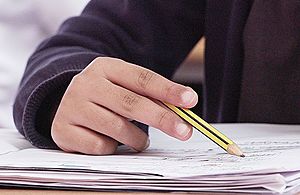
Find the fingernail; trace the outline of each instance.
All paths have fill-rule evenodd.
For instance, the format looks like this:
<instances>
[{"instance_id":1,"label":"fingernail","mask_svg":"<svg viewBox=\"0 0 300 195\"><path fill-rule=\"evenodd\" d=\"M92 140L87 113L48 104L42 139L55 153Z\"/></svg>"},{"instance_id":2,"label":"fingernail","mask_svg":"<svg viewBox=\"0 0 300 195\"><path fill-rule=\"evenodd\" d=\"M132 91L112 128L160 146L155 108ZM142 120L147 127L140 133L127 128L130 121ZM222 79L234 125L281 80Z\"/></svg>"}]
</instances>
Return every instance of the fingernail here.
<instances>
[{"instance_id":1,"label":"fingernail","mask_svg":"<svg viewBox=\"0 0 300 195\"><path fill-rule=\"evenodd\" d=\"M186 106L193 104L194 100L196 99L197 95L194 91L190 90L185 91L184 93L182 93L181 97L184 104Z\"/></svg>"},{"instance_id":2,"label":"fingernail","mask_svg":"<svg viewBox=\"0 0 300 195\"><path fill-rule=\"evenodd\" d=\"M177 134L182 138L184 138L188 135L190 130L189 129L187 125L183 123L179 123L176 127Z\"/></svg>"},{"instance_id":3,"label":"fingernail","mask_svg":"<svg viewBox=\"0 0 300 195\"><path fill-rule=\"evenodd\" d=\"M145 150L149 147L150 143L150 139L148 138L144 147L140 149L132 148L138 152L141 152Z\"/></svg>"},{"instance_id":4,"label":"fingernail","mask_svg":"<svg viewBox=\"0 0 300 195\"><path fill-rule=\"evenodd\" d=\"M145 147L142 149L144 150L148 148L150 144L150 139L148 137Z\"/></svg>"}]
</instances>

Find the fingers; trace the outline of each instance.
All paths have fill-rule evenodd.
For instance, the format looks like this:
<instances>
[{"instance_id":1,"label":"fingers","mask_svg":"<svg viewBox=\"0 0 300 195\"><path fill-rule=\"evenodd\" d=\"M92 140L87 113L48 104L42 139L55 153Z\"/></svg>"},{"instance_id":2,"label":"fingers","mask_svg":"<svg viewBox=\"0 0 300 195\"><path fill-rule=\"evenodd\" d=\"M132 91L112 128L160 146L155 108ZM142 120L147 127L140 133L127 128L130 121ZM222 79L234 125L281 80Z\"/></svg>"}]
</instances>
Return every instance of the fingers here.
<instances>
[{"instance_id":1,"label":"fingers","mask_svg":"<svg viewBox=\"0 0 300 195\"><path fill-rule=\"evenodd\" d=\"M52 136L56 144L63 150L69 152L78 152L86 154L97 155L102 155L113 154L117 148L118 144L115 140L109 137L105 136L93 131L86 128L80 126L68 125L55 126L52 131Z\"/></svg>"},{"instance_id":2,"label":"fingers","mask_svg":"<svg viewBox=\"0 0 300 195\"><path fill-rule=\"evenodd\" d=\"M129 63L123 61L118 59L114 59L98 58L100 59L95 63L102 64L102 70L104 74L107 79L130 90L149 97L173 104L177 106L188 108L194 107L198 103L198 98L197 93L190 88L173 82L154 72L139 66ZM127 76L120 77L120 75L125 75ZM107 59L110 62L106 62Z\"/></svg>"},{"instance_id":3,"label":"fingers","mask_svg":"<svg viewBox=\"0 0 300 195\"><path fill-rule=\"evenodd\" d=\"M80 124L104 135L111 137L119 142L131 147L138 151L142 151L146 149L149 145L149 140L147 134L123 117L112 112L100 106L90 102L83 108L79 112L73 119L75 124Z\"/></svg>"},{"instance_id":4,"label":"fingers","mask_svg":"<svg viewBox=\"0 0 300 195\"><path fill-rule=\"evenodd\" d=\"M94 95L90 95L90 101L94 102L107 108L127 118L132 118L140 122L142 122L156 128L160 129L169 135L177 138L181 140L187 140L191 135L192 131L192 127L186 123L178 116L170 110L161 106L149 99L126 89L116 85L107 80L104 79L98 82L99 85L94 87ZM109 118L110 116L106 116ZM123 124L126 122L122 122Z\"/></svg>"},{"instance_id":5,"label":"fingers","mask_svg":"<svg viewBox=\"0 0 300 195\"><path fill-rule=\"evenodd\" d=\"M51 134L53 139L58 146L66 151L97 155L112 154L116 149L119 142L129 146L138 151L144 150L149 144L148 136L140 129L128 121L128 118L141 122L162 130L166 133L181 140L187 140L192 135L192 127L184 122L182 119L170 110L153 101L161 101L170 103L177 106L189 108L194 106L197 102L198 98L196 93L192 89L173 82L147 69L113 58L98 58L92 62L80 73L73 78L66 91L60 103L52 123Z\"/></svg>"}]
</instances>

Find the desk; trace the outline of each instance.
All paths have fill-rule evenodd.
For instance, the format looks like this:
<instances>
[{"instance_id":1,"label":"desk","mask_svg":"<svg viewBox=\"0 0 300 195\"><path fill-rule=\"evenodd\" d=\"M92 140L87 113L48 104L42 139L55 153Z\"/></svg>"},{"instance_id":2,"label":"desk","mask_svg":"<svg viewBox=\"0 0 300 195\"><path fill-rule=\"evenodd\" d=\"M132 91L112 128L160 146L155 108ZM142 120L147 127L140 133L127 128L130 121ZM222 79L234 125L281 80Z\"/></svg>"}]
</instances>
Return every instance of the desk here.
<instances>
[{"instance_id":1,"label":"desk","mask_svg":"<svg viewBox=\"0 0 300 195\"><path fill-rule=\"evenodd\" d=\"M68 191L48 190L25 190L19 189L21 190L13 189L0 189L0 194L3 195L20 195L18 194L25 195L117 195L115 194L122 195L126 195L130 194L139 195L165 195L168 193L164 193L144 192L97 192L77 191ZM190 194L205 195L225 195L229 194L240 195L236 193L216 193L204 192L202 193L192 193ZM191 193L173 193L171 194L178 195L186 195ZM242 195L249 195L251 194L242 193L244 194L239 194ZM300 193L295 194L300 195Z\"/></svg>"},{"instance_id":2,"label":"desk","mask_svg":"<svg viewBox=\"0 0 300 195\"><path fill-rule=\"evenodd\" d=\"M165 195L168 193L164 193L144 192L98 192L78 191L69 191L49 190L32 190L14 189L0 189L0 194L3 195L51 195L94 195L98 194L99 195L117 195L115 194L122 195L126 195L130 194L139 195ZM202 192L204 193L193 193L191 194L204 195L225 195L230 193L213 193L205 192L207 193ZM186 195L189 193L177 193L174 195ZM250 195L245 193L240 195ZM231 194L238 195L237 193L233 193ZM297 194L300 195L300 193Z\"/></svg>"}]
</instances>

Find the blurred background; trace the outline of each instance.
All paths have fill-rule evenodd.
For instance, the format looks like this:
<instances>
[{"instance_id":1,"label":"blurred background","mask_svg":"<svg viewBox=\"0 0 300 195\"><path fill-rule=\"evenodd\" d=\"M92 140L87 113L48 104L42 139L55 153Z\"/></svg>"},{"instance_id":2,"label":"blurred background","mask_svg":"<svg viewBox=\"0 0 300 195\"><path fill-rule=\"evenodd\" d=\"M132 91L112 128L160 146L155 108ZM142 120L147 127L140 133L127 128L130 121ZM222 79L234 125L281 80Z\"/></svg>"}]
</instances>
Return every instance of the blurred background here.
<instances>
[{"instance_id":1,"label":"blurred background","mask_svg":"<svg viewBox=\"0 0 300 195\"><path fill-rule=\"evenodd\" d=\"M16 92L28 58L41 41L55 33L61 23L68 18L79 14L89 0L53 0L49 1L35 0L0 0L0 127L14 128L12 113L12 107ZM192 87L201 95L203 75L203 63L204 39L202 39L193 50L174 76L173 80L177 81L184 84ZM197 113L201 113L202 103L201 98L199 104L195 109Z\"/></svg>"}]
</instances>

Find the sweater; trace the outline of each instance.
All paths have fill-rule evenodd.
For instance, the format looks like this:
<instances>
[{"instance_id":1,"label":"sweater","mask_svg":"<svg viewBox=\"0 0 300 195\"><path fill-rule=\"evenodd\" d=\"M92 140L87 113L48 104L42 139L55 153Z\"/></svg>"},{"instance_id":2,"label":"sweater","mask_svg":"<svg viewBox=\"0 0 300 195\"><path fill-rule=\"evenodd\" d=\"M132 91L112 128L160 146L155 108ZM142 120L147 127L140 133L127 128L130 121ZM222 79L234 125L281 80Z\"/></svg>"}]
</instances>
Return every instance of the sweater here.
<instances>
[{"instance_id":1,"label":"sweater","mask_svg":"<svg viewBox=\"0 0 300 195\"><path fill-rule=\"evenodd\" d=\"M29 60L21 82L14 106L14 119L17 129L34 145L41 148L57 148L51 137L50 131L53 118L62 97L72 78L87 66L95 57L104 56L119 58L129 62L137 64L152 70L167 78L170 78L189 52L202 36L206 37L204 94L203 118L209 122L238 122L239 102L241 90L244 54L243 39L243 31L252 6L252 0L211 0L207 1L189 0L162 1L158 0L145 1L125 0L92 0L86 7L80 16L72 18L64 22L56 34L43 42L32 55Z\"/></svg>"}]
</instances>

